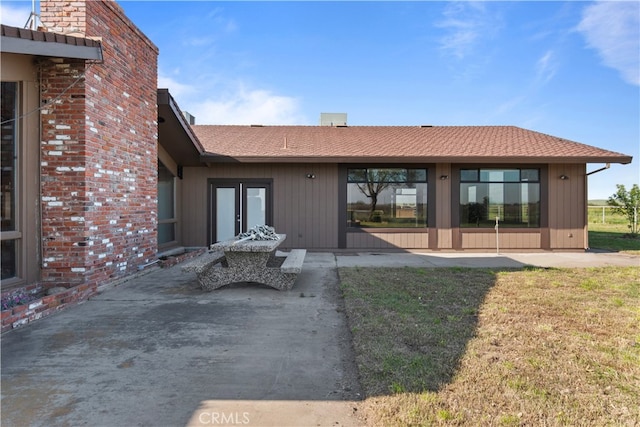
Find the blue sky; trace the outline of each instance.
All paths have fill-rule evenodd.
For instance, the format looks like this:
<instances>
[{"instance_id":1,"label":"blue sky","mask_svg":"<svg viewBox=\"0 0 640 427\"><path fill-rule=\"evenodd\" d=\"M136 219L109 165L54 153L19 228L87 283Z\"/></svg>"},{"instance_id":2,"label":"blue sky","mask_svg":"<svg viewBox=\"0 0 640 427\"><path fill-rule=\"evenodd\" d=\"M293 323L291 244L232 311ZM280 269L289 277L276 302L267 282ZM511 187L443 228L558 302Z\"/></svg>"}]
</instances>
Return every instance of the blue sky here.
<instances>
[{"instance_id":1,"label":"blue sky","mask_svg":"<svg viewBox=\"0 0 640 427\"><path fill-rule=\"evenodd\" d=\"M631 185L640 182L640 2L552 2L431 2L345 2L341 1L307 2L119 1L129 17L159 48L159 87L168 87L181 108L196 116L198 124L317 124L321 112L347 112L349 125L515 125L634 156L631 165L616 165L589 178L589 198L606 198L615 192L615 184ZM2 1L2 23L23 26L29 15L30 1L14 2ZM588 172L604 165L588 165Z\"/></svg>"}]
</instances>

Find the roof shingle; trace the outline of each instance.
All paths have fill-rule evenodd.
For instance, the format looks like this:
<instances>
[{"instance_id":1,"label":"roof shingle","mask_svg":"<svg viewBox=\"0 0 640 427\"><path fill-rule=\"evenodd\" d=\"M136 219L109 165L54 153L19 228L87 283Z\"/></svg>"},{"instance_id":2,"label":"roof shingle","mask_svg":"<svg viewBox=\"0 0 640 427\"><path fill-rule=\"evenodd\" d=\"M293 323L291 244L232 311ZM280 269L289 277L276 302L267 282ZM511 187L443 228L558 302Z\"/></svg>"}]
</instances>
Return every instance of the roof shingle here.
<instances>
[{"instance_id":1,"label":"roof shingle","mask_svg":"<svg viewBox=\"0 0 640 427\"><path fill-rule=\"evenodd\" d=\"M318 126L248 126L226 125L195 125L193 129L206 150L206 156L210 161L283 162L311 161L316 162L353 162L374 160L392 162L472 162L476 163L505 162L536 163L631 163L631 156L606 150L545 134L513 126L364 126L342 127Z\"/></svg>"}]
</instances>

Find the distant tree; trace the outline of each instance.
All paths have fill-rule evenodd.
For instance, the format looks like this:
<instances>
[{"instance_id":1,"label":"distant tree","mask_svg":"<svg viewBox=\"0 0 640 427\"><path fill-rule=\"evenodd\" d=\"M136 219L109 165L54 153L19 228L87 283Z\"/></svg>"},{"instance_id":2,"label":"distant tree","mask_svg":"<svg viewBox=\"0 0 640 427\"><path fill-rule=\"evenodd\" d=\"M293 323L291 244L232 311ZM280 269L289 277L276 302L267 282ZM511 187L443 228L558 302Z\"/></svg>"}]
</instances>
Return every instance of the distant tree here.
<instances>
[{"instance_id":1,"label":"distant tree","mask_svg":"<svg viewBox=\"0 0 640 427\"><path fill-rule=\"evenodd\" d=\"M369 217L369 221L373 220L377 206L379 193L380 194L398 180L401 175L400 171L396 169L368 169L366 175L366 182L356 184L358 188L367 198L371 199Z\"/></svg>"},{"instance_id":2,"label":"distant tree","mask_svg":"<svg viewBox=\"0 0 640 427\"><path fill-rule=\"evenodd\" d=\"M616 184L617 192L608 198L608 204L614 208L614 212L621 213L627 218L632 236L637 237L639 229L638 222L638 217L640 214L640 187L635 183L629 191L627 191L624 185Z\"/></svg>"}]
</instances>

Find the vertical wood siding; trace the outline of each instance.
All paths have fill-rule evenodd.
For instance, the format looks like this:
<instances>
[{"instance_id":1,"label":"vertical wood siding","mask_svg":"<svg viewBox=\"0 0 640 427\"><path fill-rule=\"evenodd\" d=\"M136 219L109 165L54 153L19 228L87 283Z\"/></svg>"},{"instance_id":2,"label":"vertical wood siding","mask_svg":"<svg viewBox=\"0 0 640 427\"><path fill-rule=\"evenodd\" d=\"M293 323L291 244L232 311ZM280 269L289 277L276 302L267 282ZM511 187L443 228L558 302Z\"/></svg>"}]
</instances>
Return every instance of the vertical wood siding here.
<instances>
[{"instance_id":1,"label":"vertical wood siding","mask_svg":"<svg viewBox=\"0 0 640 427\"><path fill-rule=\"evenodd\" d=\"M531 233L504 232L500 233L498 242L501 249L539 249L541 244L541 237L540 233ZM461 232L462 242L462 249L496 249L496 236L495 232L480 233L476 232L470 233Z\"/></svg>"},{"instance_id":2,"label":"vertical wood siding","mask_svg":"<svg viewBox=\"0 0 640 427\"><path fill-rule=\"evenodd\" d=\"M338 247L338 217L340 207L338 197L338 166L333 164L228 164L213 164L210 168L194 167L184 169L184 178L180 184L184 208L180 220L184 246L205 246L207 242L207 233L209 209L207 178L235 178L239 179L272 178L274 225L277 231L288 235L282 248L333 249ZM548 165L548 215L549 241L551 249L580 249L586 247L586 211L585 165L581 164L572 165ZM452 226L451 165L441 163L436 170L436 217L432 223L431 233L437 233L438 250L453 248ZM346 247L353 249L390 249L394 248L429 249L429 233L371 232L346 233ZM500 234L500 249L541 249L544 240L541 232L505 231ZM460 228L460 249L496 249L495 232L466 232ZM559 180L561 173L569 176L569 180ZM440 175L449 175L449 180L439 180ZM315 179L305 178L310 173L315 174Z\"/></svg>"},{"instance_id":3,"label":"vertical wood siding","mask_svg":"<svg viewBox=\"0 0 640 427\"><path fill-rule=\"evenodd\" d=\"M391 233L387 232L353 232L347 234L347 248L352 249L394 249L398 248L415 249L428 249L428 233L399 233L395 232Z\"/></svg>"},{"instance_id":4,"label":"vertical wood siding","mask_svg":"<svg viewBox=\"0 0 640 427\"><path fill-rule=\"evenodd\" d=\"M182 186L182 196L184 207L181 220L184 246L206 246L209 209L207 179L212 178L234 178L247 180L261 178L273 179L272 189L274 226L277 232L287 234L287 239L280 248L333 249L338 247L338 178L337 165L333 164L226 164L213 164L210 168L194 167L185 168ZM306 174L315 174L315 179L306 178Z\"/></svg>"},{"instance_id":5,"label":"vertical wood siding","mask_svg":"<svg viewBox=\"0 0 640 427\"><path fill-rule=\"evenodd\" d=\"M550 164L549 169L549 217L550 243L552 249L583 249L587 247L586 237L586 164ZM559 178L563 174L570 177L564 181Z\"/></svg>"},{"instance_id":6,"label":"vertical wood siding","mask_svg":"<svg viewBox=\"0 0 640 427\"><path fill-rule=\"evenodd\" d=\"M451 166L450 164L438 164L436 167L435 179L436 195L436 217L434 221L430 218L430 225L436 227L437 231L437 245L439 249L448 249L452 248L452 232L451 228L452 206L452 196L451 187L453 182L458 182L453 180ZM447 179L440 179L441 176L447 176Z\"/></svg>"}]
</instances>

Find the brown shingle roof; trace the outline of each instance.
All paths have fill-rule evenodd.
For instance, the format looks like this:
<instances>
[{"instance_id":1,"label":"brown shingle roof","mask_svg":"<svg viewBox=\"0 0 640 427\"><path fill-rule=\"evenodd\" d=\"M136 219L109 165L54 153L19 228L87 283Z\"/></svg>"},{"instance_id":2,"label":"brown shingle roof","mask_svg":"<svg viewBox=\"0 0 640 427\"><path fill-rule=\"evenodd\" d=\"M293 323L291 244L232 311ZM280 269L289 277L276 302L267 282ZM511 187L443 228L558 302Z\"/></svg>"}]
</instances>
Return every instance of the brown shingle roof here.
<instances>
[{"instance_id":1,"label":"brown shingle roof","mask_svg":"<svg viewBox=\"0 0 640 427\"><path fill-rule=\"evenodd\" d=\"M543 163L631 163L631 156L598 148L514 126L437 126L431 127L409 126L364 126L342 127L318 126L246 126L224 125L195 125L193 129L207 152L206 157L210 161L281 162L311 161L316 162L359 162L363 161L412 162L462 162L485 163L496 162Z\"/></svg>"}]
</instances>

